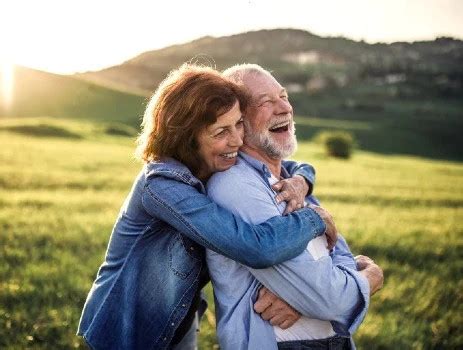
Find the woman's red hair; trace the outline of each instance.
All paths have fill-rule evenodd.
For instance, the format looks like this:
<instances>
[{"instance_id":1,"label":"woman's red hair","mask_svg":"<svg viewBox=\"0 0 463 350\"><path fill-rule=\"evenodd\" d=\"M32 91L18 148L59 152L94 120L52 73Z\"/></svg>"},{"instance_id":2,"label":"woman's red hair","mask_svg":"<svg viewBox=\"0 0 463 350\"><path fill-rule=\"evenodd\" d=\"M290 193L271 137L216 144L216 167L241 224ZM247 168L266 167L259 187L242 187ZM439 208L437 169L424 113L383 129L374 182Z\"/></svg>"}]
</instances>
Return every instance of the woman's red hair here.
<instances>
[{"instance_id":1,"label":"woman's red hair","mask_svg":"<svg viewBox=\"0 0 463 350\"><path fill-rule=\"evenodd\" d=\"M137 141L138 145L136 155L145 162L158 160L164 157L172 157L186 165L195 175L198 171L199 161L197 137L200 130L216 122L217 117L229 111L238 100L242 113L247 108L248 98L244 89L212 68L184 64L179 68L170 72L166 79L161 83L147 105L142 125L142 132Z\"/></svg>"}]
</instances>

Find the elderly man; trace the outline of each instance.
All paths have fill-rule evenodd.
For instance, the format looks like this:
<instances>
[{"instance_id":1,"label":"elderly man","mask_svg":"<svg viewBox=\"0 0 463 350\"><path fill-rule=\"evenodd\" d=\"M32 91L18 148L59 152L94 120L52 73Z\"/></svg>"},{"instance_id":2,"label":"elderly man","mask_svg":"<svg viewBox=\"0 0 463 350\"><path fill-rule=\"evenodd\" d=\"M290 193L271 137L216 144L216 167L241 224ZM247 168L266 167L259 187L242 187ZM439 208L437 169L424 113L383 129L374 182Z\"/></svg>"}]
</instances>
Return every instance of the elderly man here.
<instances>
[{"instance_id":1,"label":"elderly man","mask_svg":"<svg viewBox=\"0 0 463 350\"><path fill-rule=\"evenodd\" d=\"M306 251L298 257L270 268L257 270L246 267L215 252L207 251L207 258L216 301L217 335L222 349L295 349L305 348L348 349L353 345L350 337L364 319L369 303L369 296L378 290L382 285L383 278L381 269L369 258L361 257L356 263L344 239L340 237L331 253L327 248L326 236L320 236L310 242ZM286 91L269 72L256 65L240 65L228 69L223 73L248 88L251 98L251 106L245 115L245 139L237 164L227 171L215 174L208 183L208 194L217 203L252 223L260 223L271 217L284 214L285 204L282 200L285 192L276 197L272 185L288 175L281 165L282 159L290 156L296 148L292 108ZM265 302L260 301L253 306L255 300L263 284L303 315L293 324L293 320L281 320L281 314L265 310ZM318 201L309 195L305 200L308 205L318 205ZM323 209L316 208L321 216L330 216ZM253 311L254 307L259 311L263 311L262 316Z\"/></svg>"}]
</instances>

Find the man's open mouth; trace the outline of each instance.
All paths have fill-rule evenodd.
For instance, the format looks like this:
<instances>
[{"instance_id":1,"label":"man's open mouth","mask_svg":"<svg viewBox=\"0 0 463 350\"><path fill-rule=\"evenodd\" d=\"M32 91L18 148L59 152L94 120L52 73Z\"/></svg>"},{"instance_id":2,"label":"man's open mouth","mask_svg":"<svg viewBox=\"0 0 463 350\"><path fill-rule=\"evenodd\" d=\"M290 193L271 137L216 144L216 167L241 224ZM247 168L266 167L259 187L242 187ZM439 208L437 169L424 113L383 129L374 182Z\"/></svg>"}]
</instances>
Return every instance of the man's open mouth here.
<instances>
[{"instance_id":1,"label":"man's open mouth","mask_svg":"<svg viewBox=\"0 0 463 350\"><path fill-rule=\"evenodd\" d=\"M275 125L270 128L269 129L270 132L279 133L285 132L289 130L290 121L284 121L286 122L282 122Z\"/></svg>"}]
</instances>

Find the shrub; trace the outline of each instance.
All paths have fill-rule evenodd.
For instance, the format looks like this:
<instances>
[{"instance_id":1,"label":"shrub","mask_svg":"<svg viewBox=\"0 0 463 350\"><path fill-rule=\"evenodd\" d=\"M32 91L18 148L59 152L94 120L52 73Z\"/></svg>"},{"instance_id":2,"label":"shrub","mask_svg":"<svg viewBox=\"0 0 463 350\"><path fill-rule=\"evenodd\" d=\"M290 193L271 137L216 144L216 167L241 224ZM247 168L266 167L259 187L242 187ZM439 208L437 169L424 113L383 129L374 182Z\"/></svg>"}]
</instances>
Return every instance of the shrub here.
<instances>
[{"instance_id":1,"label":"shrub","mask_svg":"<svg viewBox=\"0 0 463 350\"><path fill-rule=\"evenodd\" d=\"M137 130L132 127L122 124L117 123L113 123L108 125L107 125L104 130L105 133L109 135L122 136L127 136L132 137L137 135Z\"/></svg>"},{"instance_id":2,"label":"shrub","mask_svg":"<svg viewBox=\"0 0 463 350\"><path fill-rule=\"evenodd\" d=\"M45 137L60 137L78 139L82 138L81 135L75 133L59 126L51 125L41 123L43 124L31 125L16 125L3 128L2 129L21 134L30 136Z\"/></svg>"},{"instance_id":3,"label":"shrub","mask_svg":"<svg viewBox=\"0 0 463 350\"><path fill-rule=\"evenodd\" d=\"M324 131L317 135L316 139L324 145L326 153L329 156L346 159L350 158L351 155L356 144L355 140L352 134L342 131Z\"/></svg>"}]
</instances>

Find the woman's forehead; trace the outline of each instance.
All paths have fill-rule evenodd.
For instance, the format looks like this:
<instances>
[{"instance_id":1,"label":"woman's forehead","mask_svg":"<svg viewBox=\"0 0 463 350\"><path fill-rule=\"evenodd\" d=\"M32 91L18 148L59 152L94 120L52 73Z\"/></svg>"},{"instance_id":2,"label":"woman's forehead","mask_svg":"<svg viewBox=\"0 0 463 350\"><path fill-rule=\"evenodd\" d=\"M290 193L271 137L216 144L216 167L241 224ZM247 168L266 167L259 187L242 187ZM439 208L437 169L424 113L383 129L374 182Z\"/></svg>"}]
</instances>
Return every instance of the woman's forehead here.
<instances>
[{"instance_id":1,"label":"woman's forehead","mask_svg":"<svg viewBox=\"0 0 463 350\"><path fill-rule=\"evenodd\" d=\"M240 106L238 101L236 101L232 108L228 111L222 115L218 116L216 122L207 126L208 129L215 128L226 127L232 125L233 125L242 117L242 113L240 109Z\"/></svg>"}]
</instances>

